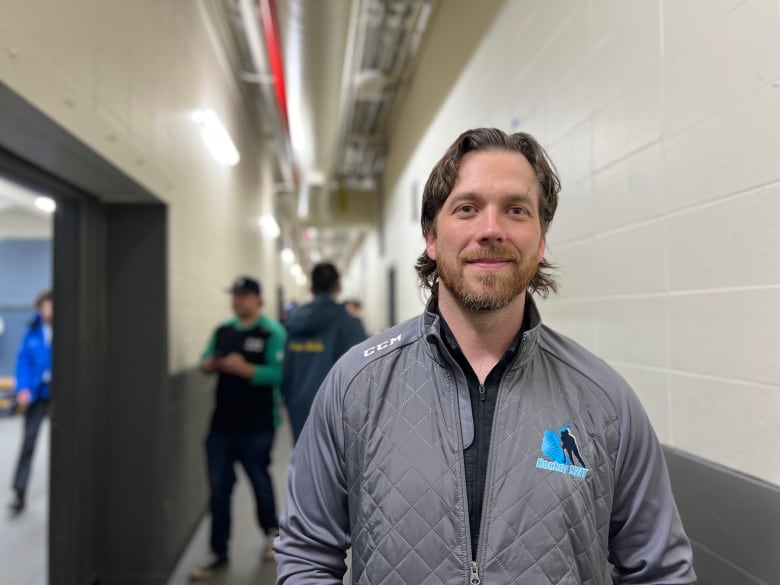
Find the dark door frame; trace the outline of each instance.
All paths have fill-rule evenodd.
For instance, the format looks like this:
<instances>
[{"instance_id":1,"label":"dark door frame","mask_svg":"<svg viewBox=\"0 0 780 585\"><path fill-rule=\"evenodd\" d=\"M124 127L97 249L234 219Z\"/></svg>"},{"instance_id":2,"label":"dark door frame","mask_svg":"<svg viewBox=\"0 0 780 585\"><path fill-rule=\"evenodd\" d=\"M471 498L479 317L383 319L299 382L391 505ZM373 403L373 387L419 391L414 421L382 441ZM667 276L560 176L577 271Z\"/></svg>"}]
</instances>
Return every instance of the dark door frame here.
<instances>
[{"instance_id":1,"label":"dark door frame","mask_svg":"<svg viewBox=\"0 0 780 585\"><path fill-rule=\"evenodd\" d=\"M165 557L166 487L163 457L157 449L162 441L168 380L167 281L167 211L154 196L0 82L0 172L18 182L52 195L58 203L54 218L53 288L55 301L51 419L49 523L49 585L101 585L114 582L163 583L170 560Z\"/></svg>"}]
</instances>

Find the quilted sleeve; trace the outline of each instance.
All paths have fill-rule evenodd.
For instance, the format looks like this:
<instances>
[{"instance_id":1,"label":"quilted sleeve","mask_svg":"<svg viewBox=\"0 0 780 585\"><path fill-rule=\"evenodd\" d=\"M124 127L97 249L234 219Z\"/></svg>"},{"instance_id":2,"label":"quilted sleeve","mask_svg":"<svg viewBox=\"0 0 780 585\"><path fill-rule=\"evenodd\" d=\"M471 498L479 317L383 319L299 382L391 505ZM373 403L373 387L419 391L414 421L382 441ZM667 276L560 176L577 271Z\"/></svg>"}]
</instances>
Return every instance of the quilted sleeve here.
<instances>
[{"instance_id":1,"label":"quilted sleeve","mask_svg":"<svg viewBox=\"0 0 780 585\"><path fill-rule=\"evenodd\" d=\"M328 375L318 391L305 426L293 453L288 471L286 508L280 522L280 535L275 543L277 570L277 583L286 585L341 584L346 571L345 556L350 544L348 503L343 451L342 403L341 398L344 383L337 366Z\"/></svg>"},{"instance_id":2,"label":"quilted sleeve","mask_svg":"<svg viewBox=\"0 0 780 585\"><path fill-rule=\"evenodd\" d=\"M618 407L620 422L620 444L617 456L614 495L610 526L610 561L614 566L613 576L615 584L658 585L688 585L696 582L692 564L692 553L689 541L683 529L672 493L666 465L661 446L637 397L627 385L623 403Z\"/></svg>"}]
</instances>

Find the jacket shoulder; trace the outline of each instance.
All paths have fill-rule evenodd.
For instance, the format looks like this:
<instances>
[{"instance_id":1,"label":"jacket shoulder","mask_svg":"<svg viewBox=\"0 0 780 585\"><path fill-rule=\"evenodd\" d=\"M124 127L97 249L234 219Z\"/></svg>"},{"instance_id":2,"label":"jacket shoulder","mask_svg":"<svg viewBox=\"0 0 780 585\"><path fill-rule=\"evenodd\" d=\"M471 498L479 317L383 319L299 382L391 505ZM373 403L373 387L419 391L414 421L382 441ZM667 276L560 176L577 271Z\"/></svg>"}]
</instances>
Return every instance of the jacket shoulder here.
<instances>
[{"instance_id":1,"label":"jacket shoulder","mask_svg":"<svg viewBox=\"0 0 780 585\"><path fill-rule=\"evenodd\" d=\"M573 340L553 330L546 326L542 325L539 343L540 350L563 366L589 380L597 387L614 403L620 401L627 395L633 396L633 391L625 379L612 367L602 359Z\"/></svg>"},{"instance_id":2,"label":"jacket shoulder","mask_svg":"<svg viewBox=\"0 0 780 585\"><path fill-rule=\"evenodd\" d=\"M384 358L416 342L422 337L423 325L423 316L419 315L400 324L385 330L355 345L340 358L334 367L349 377L353 377L374 361Z\"/></svg>"}]
</instances>

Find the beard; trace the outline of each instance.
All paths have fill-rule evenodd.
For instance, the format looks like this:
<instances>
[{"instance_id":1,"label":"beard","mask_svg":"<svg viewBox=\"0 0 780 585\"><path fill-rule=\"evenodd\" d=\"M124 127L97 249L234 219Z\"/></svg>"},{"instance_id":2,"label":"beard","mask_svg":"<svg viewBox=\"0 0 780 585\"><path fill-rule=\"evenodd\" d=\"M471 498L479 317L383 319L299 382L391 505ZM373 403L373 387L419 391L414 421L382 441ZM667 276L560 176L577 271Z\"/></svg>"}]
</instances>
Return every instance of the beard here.
<instances>
[{"instance_id":1,"label":"beard","mask_svg":"<svg viewBox=\"0 0 780 585\"><path fill-rule=\"evenodd\" d=\"M491 247L450 259L439 257L437 261L437 267L440 283L444 285L458 304L465 310L472 313L484 313L504 308L514 301L527 290L536 272L538 263L524 257L516 250ZM482 259L498 259L496 258L508 259L512 262L508 267L496 272L487 272L475 271L471 277L467 278L465 268L467 262Z\"/></svg>"}]
</instances>

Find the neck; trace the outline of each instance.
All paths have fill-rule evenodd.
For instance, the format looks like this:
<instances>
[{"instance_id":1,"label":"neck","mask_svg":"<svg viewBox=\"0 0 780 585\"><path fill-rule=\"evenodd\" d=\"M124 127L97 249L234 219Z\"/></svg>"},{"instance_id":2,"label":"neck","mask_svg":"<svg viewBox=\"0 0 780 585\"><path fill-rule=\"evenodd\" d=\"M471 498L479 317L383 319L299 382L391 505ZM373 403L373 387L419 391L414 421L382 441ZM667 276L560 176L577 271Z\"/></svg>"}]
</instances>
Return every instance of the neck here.
<instances>
[{"instance_id":1,"label":"neck","mask_svg":"<svg viewBox=\"0 0 780 585\"><path fill-rule=\"evenodd\" d=\"M470 312L461 307L440 283L439 288L439 310L450 328L462 351L480 381L484 382L487 376L500 359L517 335L523 323L526 292L522 294L514 301L501 309L484 312Z\"/></svg>"},{"instance_id":2,"label":"neck","mask_svg":"<svg viewBox=\"0 0 780 585\"><path fill-rule=\"evenodd\" d=\"M255 312L248 315L242 316L238 316L239 323L241 327L245 327L250 325L256 322L259 317L259 312Z\"/></svg>"}]
</instances>

